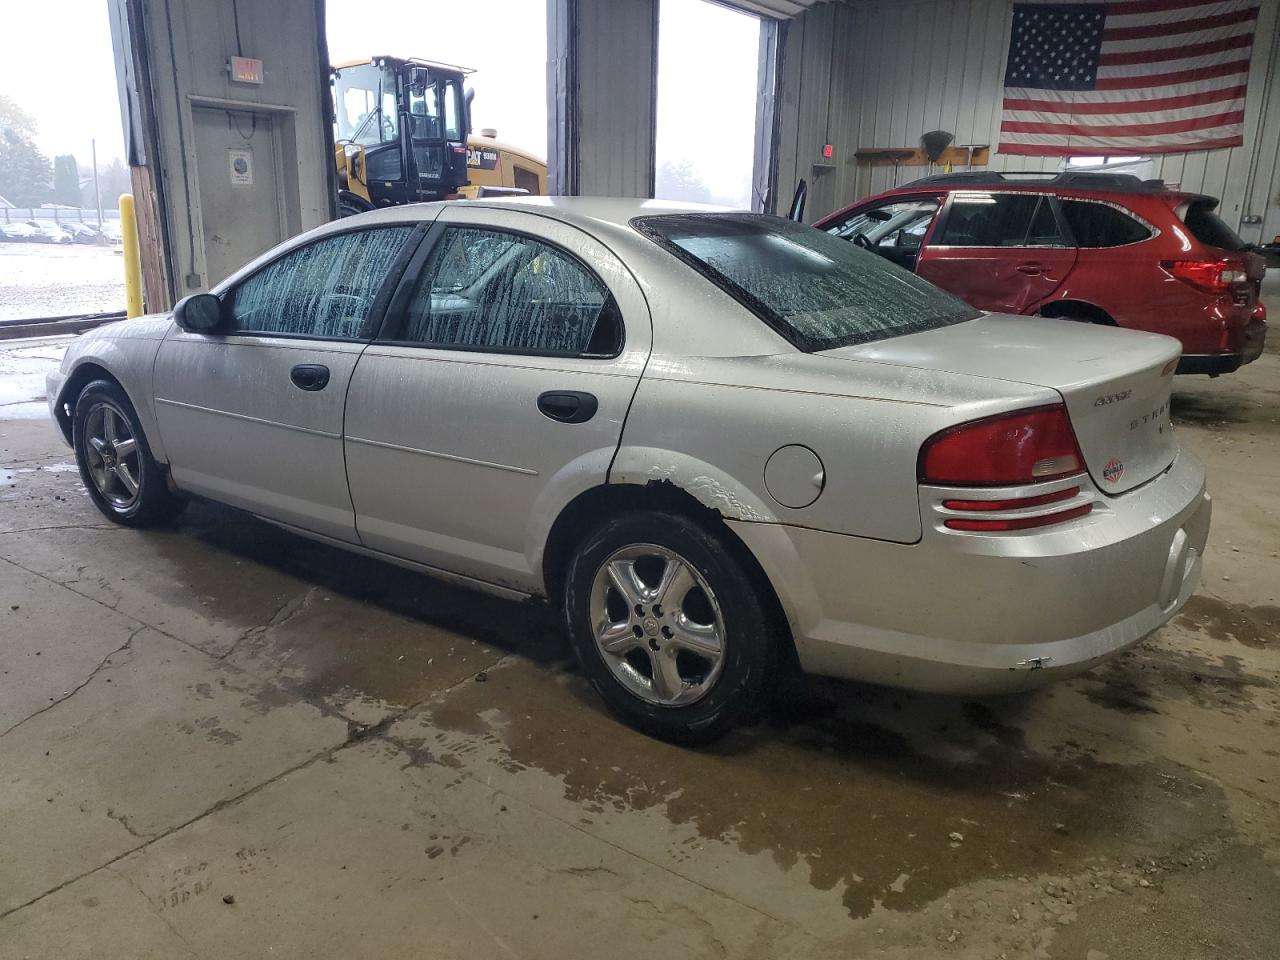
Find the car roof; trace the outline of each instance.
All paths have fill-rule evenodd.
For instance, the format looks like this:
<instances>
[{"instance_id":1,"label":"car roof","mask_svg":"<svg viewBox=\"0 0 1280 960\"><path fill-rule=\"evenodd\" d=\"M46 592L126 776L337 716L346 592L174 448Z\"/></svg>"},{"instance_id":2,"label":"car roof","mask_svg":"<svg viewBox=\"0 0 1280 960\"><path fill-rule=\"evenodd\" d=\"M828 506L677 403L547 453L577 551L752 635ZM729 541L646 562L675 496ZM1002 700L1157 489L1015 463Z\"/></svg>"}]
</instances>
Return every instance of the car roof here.
<instances>
[{"instance_id":1,"label":"car roof","mask_svg":"<svg viewBox=\"0 0 1280 960\"><path fill-rule=\"evenodd\" d=\"M971 171L925 177L858 200L824 216L815 222L820 226L871 202L928 194L976 191L994 191L1008 192L1025 191L1091 199L1119 201L1127 203L1156 200L1171 208L1188 201L1207 201L1216 207L1218 200L1212 196L1171 188L1160 180L1142 180L1130 174L1101 173L1086 171L1065 171L1058 174L1027 172Z\"/></svg>"},{"instance_id":2,"label":"car roof","mask_svg":"<svg viewBox=\"0 0 1280 960\"><path fill-rule=\"evenodd\" d=\"M582 227L592 222L626 227L636 217L675 214L749 212L729 207L677 201L627 198L572 196L510 196L504 197L398 205L357 215L360 220L383 223L431 220L447 205L461 204L471 208L516 209L549 217Z\"/></svg>"}]
</instances>

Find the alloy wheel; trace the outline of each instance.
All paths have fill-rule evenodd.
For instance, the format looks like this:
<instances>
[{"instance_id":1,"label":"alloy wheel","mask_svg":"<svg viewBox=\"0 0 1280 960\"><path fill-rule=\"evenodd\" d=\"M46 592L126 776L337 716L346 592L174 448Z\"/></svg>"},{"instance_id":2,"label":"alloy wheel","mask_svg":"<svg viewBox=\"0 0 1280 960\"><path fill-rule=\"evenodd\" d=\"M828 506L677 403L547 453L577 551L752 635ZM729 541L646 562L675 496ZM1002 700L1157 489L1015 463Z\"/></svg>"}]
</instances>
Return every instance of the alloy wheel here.
<instances>
[{"instance_id":1,"label":"alloy wheel","mask_svg":"<svg viewBox=\"0 0 1280 960\"><path fill-rule=\"evenodd\" d=\"M93 405L85 419L82 452L91 479L99 494L117 510L124 511L133 506L139 495L141 468L137 443L125 413L112 403L101 401Z\"/></svg>"},{"instance_id":2,"label":"alloy wheel","mask_svg":"<svg viewBox=\"0 0 1280 960\"><path fill-rule=\"evenodd\" d=\"M683 706L696 702L711 690L723 669L725 656L725 629L722 614L710 586L690 562L668 548L652 544L632 544L613 552L598 569L592 583L590 611L592 629L598 651L615 678L631 693L649 703L667 707Z\"/></svg>"}]
</instances>

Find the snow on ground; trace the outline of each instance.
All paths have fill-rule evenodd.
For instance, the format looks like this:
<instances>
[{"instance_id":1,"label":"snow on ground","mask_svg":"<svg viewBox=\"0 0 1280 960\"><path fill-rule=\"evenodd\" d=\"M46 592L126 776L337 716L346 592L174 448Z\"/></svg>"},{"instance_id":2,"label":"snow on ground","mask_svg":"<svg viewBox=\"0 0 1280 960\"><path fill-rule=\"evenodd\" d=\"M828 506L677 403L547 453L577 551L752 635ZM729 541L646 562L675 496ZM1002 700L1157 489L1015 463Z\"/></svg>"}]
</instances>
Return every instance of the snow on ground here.
<instances>
[{"instance_id":1,"label":"snow on ground","mask_svg":"<svg viewBox=\"0 0 1280 960\"><path fill-rule=\"evenodd\" d=\"M0 341L0 419L36 419L49 417L46 399L45 374L59 365L67 346L74 336L63 336L7 341Z\"/></svg>"},{"instance_id":2,"label":"snow on ground","mask_svg":"<svg viewBox=\"0 0 1280 960\"><path fill-rule=\"evenodd\" d=\"M125 305L123 259L118 249L74 244L58 245L23 243L0 243L0 320L28 319L123 310Z\"/></svg>"}]
</instances>

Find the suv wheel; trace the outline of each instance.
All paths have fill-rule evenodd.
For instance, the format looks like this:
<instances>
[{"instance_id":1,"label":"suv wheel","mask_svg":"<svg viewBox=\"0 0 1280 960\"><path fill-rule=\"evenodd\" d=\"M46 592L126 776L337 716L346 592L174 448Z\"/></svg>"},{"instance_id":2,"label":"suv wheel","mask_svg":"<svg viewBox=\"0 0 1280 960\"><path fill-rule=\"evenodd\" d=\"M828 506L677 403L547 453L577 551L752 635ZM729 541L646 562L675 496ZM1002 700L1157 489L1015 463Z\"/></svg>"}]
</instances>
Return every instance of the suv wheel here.
<instances>
[{"instance_id":1,"label":"suv wheel","mask_svg":"<svg viewBox=\"0 0 1280 960\"><path fill-rule=\"evenodd\" d=\"M168 490L165 477L153 457L133 406L117 384L104 380L89 383L77 399L73 419L73 446L83 482L98 509L111 520L129 526L148 526L170 520L183 510L187 502Z\"/></svg>"},{"instance_id":2,"label":"suv wheel","mask_svg":"<svg viewBox=\"0 0 1280 960\"><path fill-rule=\"evenodd\" d=\"M589 535L571 561L565 584L565 608L574 649L587 677L613 711L631 725L660 738L687 743L706 743L723 735L737 722L756 711L775 675L776 646L768 630L769 617L749 577L721 537L685 516L663 511L648 511L608 520Z\"/></svg>"}]
</instances>

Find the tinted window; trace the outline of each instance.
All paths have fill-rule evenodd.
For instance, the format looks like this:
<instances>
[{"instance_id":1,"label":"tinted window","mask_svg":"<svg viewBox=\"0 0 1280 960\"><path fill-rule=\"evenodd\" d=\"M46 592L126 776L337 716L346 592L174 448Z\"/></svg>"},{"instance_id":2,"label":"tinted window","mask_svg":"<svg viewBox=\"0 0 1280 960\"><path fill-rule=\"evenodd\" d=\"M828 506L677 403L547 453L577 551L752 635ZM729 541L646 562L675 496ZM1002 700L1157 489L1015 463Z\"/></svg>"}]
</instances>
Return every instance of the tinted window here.
<instances>
[{"instance_id":1,"label":"tinted window","mask_svg":"<svg viewBox=\"0 0 1280 960\"><path fill-rule=\"evenodd\" d=\"M822 350L935 328L974 318L978 313L960 300L880 258L830 234L782 218L748 214L692 214L641 218L633 222L635 227L731 294L803 350Z\"/></svg>"},{"instance_id":2,"label":"tinted window","mask_svg":"<svg viewBox=\"0 0 1280 960\"><path fill-rule=\"evenodd\" d=\"M372 151L366 151L366 172L368 180L375 181L393 181L403 179L401 152L398 143Z\"/></svg>"},{"instance_id":3,"label":"tinted window","mask_svg":"<svg viewBox=\"0 0 1280 960\"><path fill-rule=\"evenodd\" d=\"M1232 251L1243 250L1247 245L1214 211L1216 200L1200 200L1189 204L1183 217L1184 222L1195 238L1208 245Z\"/></svg>"},{"instance_id":4,"label":"tinted window","mask_svg":"<svg viewBox=\"0 0 1280 960\"><path fill-rule=\"evenodd\" d=\"M848 240L860 235L876 246L918 249L939 205L934 199L902 201L873 208L857 213L840 223L826 228L829 233Z\"/></svg>"},{"instance_id":5,"label":"tinted window","mask_svg":"<svg viewBox=\"0 0 1280 960\"><path fill-rule=\"evenodd\" d=\"M396 339L434 345L570 355L613 355L621 345L621 324L606 287L583 265L567 253L524 235L482 229L449 227L432 250L407 310L403 329Z\"/></svg>"},{"instance_id":6,"label":"tinted window","mask_svg":"<svg viewBox=\"0 0 1280 960\"><path fill-rule=\"evenodd\" d=\"M947 246L988 247L1007 247L1063 245L1063 241L1058 231L1049 198L1029 193L993 194L967 191L954 193L949 210L936 244Z\"/></svg>"},{"instance_id":7,"label":"tinted window","mask_svg":"<svg viewBox=\"0 0 1280 960\"><path fill-rule=\"evenodd\" d=\"M1103 248L1135 243L1149 238L1152 234L1146 226L1112 206L1104 203L1064 199L1060 201L1063 213L1078 246L1086 248Z\"/></svg>"},{"instance_id":8,"label":"tinted window","mask_svg":"<svg viewBox=\"0 0 1280 960\"><path fill-rule=\"evenodd\" d=\"M412 225L345 233L319 240L279 258L238 286L232 294L232 311L237 331L279 333L348 338L356 337L399 249L412 232Z\"/></svg>"},{"instance_id":9,"label":"tinted window","mask_svg":"<svg viewBox=\"0 0 1280 960\"><path fill-rule=\"evenodd\" d=\"M537 195L540 191L540 185L539 178L537 173L519 166L515 164L514 169L514 183L517 188L526 190L531 194Z\"/></svg>"}]
</instances>

